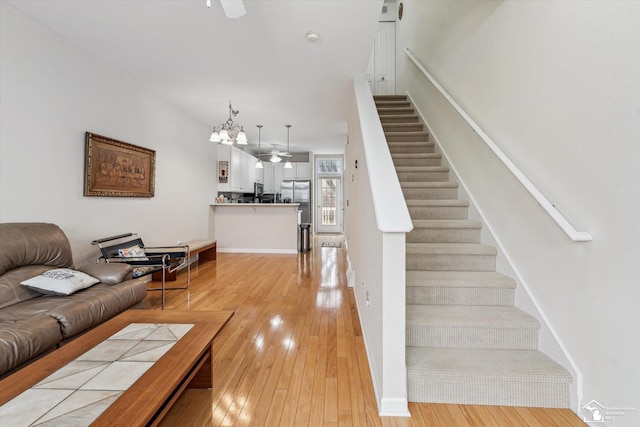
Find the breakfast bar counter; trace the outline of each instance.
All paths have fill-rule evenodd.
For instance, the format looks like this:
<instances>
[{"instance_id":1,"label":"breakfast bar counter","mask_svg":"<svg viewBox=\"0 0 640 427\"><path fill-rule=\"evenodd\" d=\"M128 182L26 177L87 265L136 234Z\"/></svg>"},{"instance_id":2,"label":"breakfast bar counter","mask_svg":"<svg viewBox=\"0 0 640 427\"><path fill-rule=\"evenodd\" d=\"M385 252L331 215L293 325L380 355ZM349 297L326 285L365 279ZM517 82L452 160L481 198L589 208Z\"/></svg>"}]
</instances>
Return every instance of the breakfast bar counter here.
<instances>
[{"instance_id":1,"label":"breakfast bar counter","mask_svg":"<svg viewBox=\"0 0 640 427\"><path fill-rule=\"evenodd\" d=\"M299 205L288 203L215 203L210 206L214 210L215 232L218 252L271 253L284 253L293 254L297 253L298 211Z\"/></svg>"}]
</instances>

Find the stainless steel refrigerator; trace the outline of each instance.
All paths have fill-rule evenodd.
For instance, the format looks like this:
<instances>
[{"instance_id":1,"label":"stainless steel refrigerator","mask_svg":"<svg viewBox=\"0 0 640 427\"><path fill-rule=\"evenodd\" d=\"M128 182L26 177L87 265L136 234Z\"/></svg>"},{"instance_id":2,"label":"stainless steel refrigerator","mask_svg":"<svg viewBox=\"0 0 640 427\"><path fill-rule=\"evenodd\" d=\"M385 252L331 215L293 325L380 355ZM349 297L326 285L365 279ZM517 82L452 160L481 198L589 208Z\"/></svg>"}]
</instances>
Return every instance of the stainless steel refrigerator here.
<instances>
[{"instance_id":1,"label":"stainless steel refrigerator","mask_svg":"<svg viewBox=\"0 0 640 427\"><path fill-rule=\"evenodd\" d=\"M301 223L311 223L311 181L307 180L288 180L286 181L282 181L281 186L281 201L289 203L298 203L301 214Z\"/></svg>"}]
</instances>

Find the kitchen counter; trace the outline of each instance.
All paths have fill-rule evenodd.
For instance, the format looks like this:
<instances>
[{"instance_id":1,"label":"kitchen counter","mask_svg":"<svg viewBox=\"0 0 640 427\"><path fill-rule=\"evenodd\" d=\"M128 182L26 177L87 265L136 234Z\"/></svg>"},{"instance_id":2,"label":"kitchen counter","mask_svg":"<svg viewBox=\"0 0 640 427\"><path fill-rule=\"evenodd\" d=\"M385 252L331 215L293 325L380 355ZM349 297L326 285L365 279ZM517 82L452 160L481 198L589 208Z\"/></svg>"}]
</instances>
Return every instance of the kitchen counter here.
<instances>
[{"instance_id":1,"label":"kitchen counter","mask_svg":"<svg viewBox=\"0 0 640 427\"><path fill-rule=\"evenodd\" d=\"M214 212L215 230L215 236L218 252L255 253L274 253L297 254L298 212L299 204L289 203L214 203L210 205Z\"/></svg>"},{"instance_id":2,"label":"kitchen counter","mask_svg":"<svg viewBox=\"0 0 640 427\"><path fill-rule=\"evenodd\" d=\"M295 203L215 203L210 206L217 207L292 207L298 209L299 204Z\"/></svg>"}]
</instances>

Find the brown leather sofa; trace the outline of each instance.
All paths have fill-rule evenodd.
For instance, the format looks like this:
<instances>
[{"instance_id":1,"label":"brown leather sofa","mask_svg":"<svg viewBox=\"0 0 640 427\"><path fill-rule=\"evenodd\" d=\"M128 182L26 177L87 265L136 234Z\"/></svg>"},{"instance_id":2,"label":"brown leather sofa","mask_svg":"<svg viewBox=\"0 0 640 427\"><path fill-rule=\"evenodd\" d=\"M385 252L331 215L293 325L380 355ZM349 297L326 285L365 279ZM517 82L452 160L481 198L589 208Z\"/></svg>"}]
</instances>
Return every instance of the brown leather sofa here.
<instances>
[{"instance_id":1,"label":"brown leather sofa","mask_svg":"<svg viewBox=\"0 0 640 427\"><path fill-rule=\"evenodd\" d=\"M147 291L145 279L131 279L131 267L126 264L89 264L77 269L99 279L100 283L67 296L46 295L23 286L21 282L55 268L74 268L70 244L64 232L57 225L44 223L2 223L0 227L0 377L4 376L32 359L53 349L82 332L101 323L143 300Z\"/></svg>"}]
</instances>

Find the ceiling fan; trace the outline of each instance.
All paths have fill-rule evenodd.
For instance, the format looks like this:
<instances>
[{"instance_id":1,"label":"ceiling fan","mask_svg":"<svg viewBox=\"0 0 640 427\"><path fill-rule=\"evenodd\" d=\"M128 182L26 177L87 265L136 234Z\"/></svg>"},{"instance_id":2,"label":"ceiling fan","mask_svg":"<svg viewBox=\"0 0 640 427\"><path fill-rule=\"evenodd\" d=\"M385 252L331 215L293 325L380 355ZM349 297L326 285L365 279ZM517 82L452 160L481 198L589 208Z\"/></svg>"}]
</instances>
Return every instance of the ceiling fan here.
<instances>
[{"instance_id":1,"label":"ceiling fan","mask_svg":"<svg viewBox=\"0 0 640 427\"><path fill-rule=\"evenodd\" d=\"M269 157L269 161L273 163L277 163L281 161L283 156L284 157L292 157L291 153L284 151L277 150L277 145L273 144L274 148L269 153L259 154L259 157Z\"/></svg>"},{"instance_id":2,"label":"ceiling fan","mask_svg":"<svg viewBox=\"0 0 640 427\"><path fill-rule=\"evenodd\" d=\"M243 0L219 0L222 7L227 18L238 19L246 14L246 9L243 3ZM206 3L208 8L211 8L211 0L207 0Z\"/></svg>"}]
</instances>

